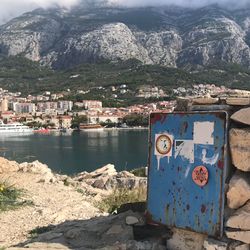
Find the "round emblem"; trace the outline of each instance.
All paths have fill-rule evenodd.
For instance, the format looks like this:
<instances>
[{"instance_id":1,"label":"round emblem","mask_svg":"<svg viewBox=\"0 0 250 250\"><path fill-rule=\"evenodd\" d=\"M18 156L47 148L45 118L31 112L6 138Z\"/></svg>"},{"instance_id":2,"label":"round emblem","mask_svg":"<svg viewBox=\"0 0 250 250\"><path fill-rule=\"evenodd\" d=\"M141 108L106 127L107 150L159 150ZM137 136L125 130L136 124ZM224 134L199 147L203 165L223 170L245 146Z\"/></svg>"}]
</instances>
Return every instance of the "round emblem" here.
<instances>
[{"instance_id":1,"label":"round emblem","mask_svg":"<svg viewBox=\"0 0 250 250\"><path fill-rule=\"evenodd\" d=\"M156 143L156 149L160 154L165 155L163 154L168 154L170 151L172 146L172 142L170 138L166 135L161 135L157 138Z\"/></svg>"},{"instance_id":2,"label":"round emblem","mask_svg":"<svg viewBox=\"0 0 250 250\"><path fill-rule=\"evenodd\" d=\"M201 187L205 186L207 184L209 176L207 168L203 166L199 166L195 167L192 173L192 178L195 184L196 184Z\"/></svg>"}]
</instances>

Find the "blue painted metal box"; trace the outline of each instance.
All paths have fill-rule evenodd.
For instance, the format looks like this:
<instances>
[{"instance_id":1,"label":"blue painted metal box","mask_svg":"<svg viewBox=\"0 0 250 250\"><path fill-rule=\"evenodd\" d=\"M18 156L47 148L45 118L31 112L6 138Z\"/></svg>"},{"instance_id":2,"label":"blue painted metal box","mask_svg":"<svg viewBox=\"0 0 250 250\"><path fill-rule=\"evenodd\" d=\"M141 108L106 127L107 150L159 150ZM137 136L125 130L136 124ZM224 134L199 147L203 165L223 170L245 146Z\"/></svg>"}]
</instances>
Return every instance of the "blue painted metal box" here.
<instances>
[{"instance_id":1,"label":"blue painted metal box","mask_svg":"<svg viewBox=\"0 0 250 250\"><path fill-rule=\"evenodd\" d=\"M147 216L149 220L172 227L182 228L218 237L222 236L223 228L224 204L224 188L227 169L227 123L228 117L226 112L193 112L191 113L152 113L150 118L149 159Z\"/></svg>"}]
</instances>

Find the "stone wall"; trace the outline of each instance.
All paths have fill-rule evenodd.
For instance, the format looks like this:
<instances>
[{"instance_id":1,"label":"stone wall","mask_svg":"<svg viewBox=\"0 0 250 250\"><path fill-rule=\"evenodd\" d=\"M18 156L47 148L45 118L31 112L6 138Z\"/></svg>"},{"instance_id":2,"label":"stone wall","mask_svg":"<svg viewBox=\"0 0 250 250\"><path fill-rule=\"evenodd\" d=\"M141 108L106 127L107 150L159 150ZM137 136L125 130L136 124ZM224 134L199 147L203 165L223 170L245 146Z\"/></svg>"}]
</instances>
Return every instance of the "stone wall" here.
<instances>
[{"instance_id":1,"label":"stone wall","mask_svg":"<svg viewBox=\"0 0 250 250\"><path fill-rule=\"evenodd\" d=\"M236 91L234 96L210 96L194 98L179 98L177 101L176 111L215 111L224 110L228 112L229 116L229 160L229 172L230 174L227 180L226 200L225 209L225 235L223 240L210 239L206 239L203 245L204 248L209 250L218 249L235 249L239 250L250 249L250 94L244 91Z\"/></svg>"}]
</instances>

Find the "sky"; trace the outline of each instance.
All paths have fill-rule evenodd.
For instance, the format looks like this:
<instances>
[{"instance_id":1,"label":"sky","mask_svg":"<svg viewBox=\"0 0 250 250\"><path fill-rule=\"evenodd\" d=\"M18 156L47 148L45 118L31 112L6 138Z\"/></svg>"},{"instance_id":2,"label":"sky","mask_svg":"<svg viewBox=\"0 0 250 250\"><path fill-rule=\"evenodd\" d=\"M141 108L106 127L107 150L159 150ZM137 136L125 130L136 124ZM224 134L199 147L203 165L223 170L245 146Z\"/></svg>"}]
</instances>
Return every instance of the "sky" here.
<instances>
[{"instance_id":1,"label":"sky","mask_svg":"<svg viewBox=\"0 0 250 250\"><path fill-rule=\"evenodd\" d=\"M52 7L56 5L67 8L70 8L78 4L81 0L0 0L0 23L4 23L12 18L39 7L45 8ZM249 4L250 0L106 0L111 4L116 4L124 6L132 7L136 6L148 6L171 5L177 5L185 7L201 7L206 5L213 4L217 3L228 7L234 8L243 7L247 4ZM90 2L93 1L97 2L103 0L86 0Z\"/></svg>"}]
</instances>

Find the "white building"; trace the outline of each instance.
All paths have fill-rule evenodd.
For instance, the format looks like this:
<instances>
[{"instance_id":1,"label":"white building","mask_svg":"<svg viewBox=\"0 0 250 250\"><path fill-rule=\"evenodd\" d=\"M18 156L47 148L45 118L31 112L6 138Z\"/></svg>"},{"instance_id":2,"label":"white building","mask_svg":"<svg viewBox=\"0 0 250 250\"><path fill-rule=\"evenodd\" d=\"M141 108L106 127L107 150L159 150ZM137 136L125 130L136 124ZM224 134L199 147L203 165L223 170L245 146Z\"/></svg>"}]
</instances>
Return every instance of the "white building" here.
<instances>
[{"instance_id":1,"label":"white building","mask_svg":"<svg viewBox=\"0 0 250 250\"><path fill-rule=\"evenodd\" d=\"M35 104L31 103L13 103L13 111L18 114L23 113L35 113Z\"/></svg>"}]
</instances>

